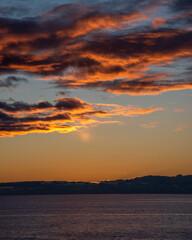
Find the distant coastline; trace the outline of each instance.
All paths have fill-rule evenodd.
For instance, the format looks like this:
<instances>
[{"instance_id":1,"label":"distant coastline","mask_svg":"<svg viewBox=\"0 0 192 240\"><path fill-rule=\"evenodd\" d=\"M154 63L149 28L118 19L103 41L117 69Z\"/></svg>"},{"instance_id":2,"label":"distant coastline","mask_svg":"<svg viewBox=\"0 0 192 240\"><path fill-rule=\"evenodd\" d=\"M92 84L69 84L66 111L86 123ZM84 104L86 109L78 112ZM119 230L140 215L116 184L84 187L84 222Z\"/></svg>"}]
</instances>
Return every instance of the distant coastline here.
<instances>
[{"instance_id":1,"label":"distant coastline","mask_svg":"<svg viewBox=\"0 0 192 240\"><path fill-rule=\"evenodd\" d=\"M56 181L36 181L16 182L0 183L0 195L34 195L69 194L192 194L192 175L187 175L183 176L181 174L173 177L163 176L153 176L151 175L147 176L139 177L132 179L123 180L103 181L98 183L84 182L78 182Z\"/></svg>"}]
</instances>

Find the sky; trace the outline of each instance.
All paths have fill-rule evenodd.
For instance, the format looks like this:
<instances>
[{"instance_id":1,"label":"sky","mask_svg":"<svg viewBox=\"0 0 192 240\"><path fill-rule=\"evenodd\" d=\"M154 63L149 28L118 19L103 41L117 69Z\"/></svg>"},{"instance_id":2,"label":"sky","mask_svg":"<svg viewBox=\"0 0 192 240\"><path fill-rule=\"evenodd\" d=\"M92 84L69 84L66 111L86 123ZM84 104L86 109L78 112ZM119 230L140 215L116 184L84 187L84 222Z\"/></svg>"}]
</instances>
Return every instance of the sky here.
<instances>
[{"instance_id":1,"label":"sky","mask_svg":"<svg viewBox=\"0 0 192 240\"><path fill-rule=\"evenodd\" d=\"M117 0L73 1L57 0L25 0L0 0L0 7L0 182L45 180L46 181L97 181L132 178L147 175L162 175L173 176L179 174L192 174L192 152L191 148L192 128L192 11L192 2L185 0Z\"/></svg>"}]
</instances>

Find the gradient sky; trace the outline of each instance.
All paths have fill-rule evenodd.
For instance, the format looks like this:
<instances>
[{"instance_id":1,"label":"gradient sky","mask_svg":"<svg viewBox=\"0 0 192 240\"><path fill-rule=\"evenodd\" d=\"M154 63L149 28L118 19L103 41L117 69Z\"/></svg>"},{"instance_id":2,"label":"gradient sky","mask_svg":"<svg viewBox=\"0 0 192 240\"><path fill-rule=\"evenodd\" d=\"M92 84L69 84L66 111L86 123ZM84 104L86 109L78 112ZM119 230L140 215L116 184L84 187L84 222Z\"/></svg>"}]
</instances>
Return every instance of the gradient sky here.
<instances>
[{"instance_id":1,"label":"gradient sky","mask_svg":"<svg viewBox=\"0 0 192 240\"><path fill-rule=\"evenodd\" d=\"M192 124L192 2L185 0L117 0L78 1L52 0L31 1L13 0L0 0L0 166L0 182L13 181L47 180L92 181L123 179L146 175L165 175L192 174L192 152L191 148Z\"/></svg>"}]
</instances>

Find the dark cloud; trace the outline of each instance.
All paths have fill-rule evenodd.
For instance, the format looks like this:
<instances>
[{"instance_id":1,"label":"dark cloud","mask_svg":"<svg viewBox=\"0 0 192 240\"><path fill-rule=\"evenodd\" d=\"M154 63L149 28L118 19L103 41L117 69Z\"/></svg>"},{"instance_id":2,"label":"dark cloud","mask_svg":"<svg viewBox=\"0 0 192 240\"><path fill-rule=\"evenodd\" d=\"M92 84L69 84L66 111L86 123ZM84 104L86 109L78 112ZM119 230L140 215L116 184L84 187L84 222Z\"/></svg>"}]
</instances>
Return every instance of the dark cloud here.
<instances>
[{"instance_id":1,"label":"dark cloud","mask_svg":"<svg viewBox=\"0 0 192 240\"><path fill-rule=\"evenodd\" d=\"M0 112L0 122L3 123L8 123L12 125L13 124L26 123L30 122L31 123L40 122L44 122L59 121L71 120L70 114L69 113L59 114L53 116L41 117L36 116L20 117L15 117L9 116L9 115L2 112Z\"/></svg>"},{"instance_id":2,"label":"dark cloud","mask_svg":"<svg viewBox=\"0 0 192 240\"><path fill-rule=\"evenodd\" d=\"M5 111L15 113L13 112L18 112L23 111L28 112L32 111L34 112L40 110L50 110L55 109L59 110L72 111L74 110L85 109L91 105L85 102L84 102L77 98L60 98L62 99L57 99L55 104L52 104L46 101L42 101L36 104L30 104L22 102L15 102L11 103L1 102L0 100L0 109L4 110Z\"/></svg>"},{"instance_id":3,"label":"dark cloud","mask_svg":"<svg viewBox=\"0 0 192 240\"><path fill-rule=\"evenodd\" d=\"M0 109L4 110L8 112L12 112L25 111L29 111L41 109L50 109L52 106L52 104L48 102L41 102L37 104L30 104L32 105L22 102L14 102L12 103L0 102Z\"/></svg>"},{"instance_id":4,"label":"dark cloud","mask_svg":"<svg viewBox=\"0 0 192 240\"><path fill-rule=\"evenodd\" d=\"M39 126L33 126L25 124L21 125L17 124L19 125L12 125L12 126L4 124L5 125L0 124L0 136L4 136L3 135L5 131L8 136L10 132L11 136L12 134L16 134L23 133L23 134L33 132L38 132L40 130L45 132L49 130L49 126L44 124L43 124ZM1 133L2 131L3 133L3 134Z\"/></svg>"},{"instance_id":5,"label":"dark cloud","mask_svg":"<svg viewBox=\"0 0 192 240\"><path fill-rule=\"evenodd\" d=\"M170 5L172 9L172 10L177 11L181 11L192 10L192 2L189 0L173 0L170 4Z\"/></svg>"},{"instance_id":6,"label":"dark cloud","mask_svg":"<svg viewBox=\"0 0 192 240\"><path fill-rule=\"evenodd\" d=\"M99 110L94 110L96 111L91 111L83 113L77 114L77 116L83 118L89 116L100 115L100 116L104 115L108 115L109 113L107 111Z\"/></svg>"},{"instance_id":7,"label":"dark cloud","mask_svg":"<svg viewBox=\"0 0 192 240\"><path fill-rule=\"evenodd\" d=\"M77 109L83 109L90 105L89 104L85 102L83 102L80 100L76 98L61 98L63 99L58 99L56 102L55 107L58 109L72 110Z\"/></svg>"},{"instance_id":8,"label":"dark cloud","mask_svg":"<svg viewBox=\"0 0 192 240\"><path fill-rule=\"evenodd\" d=\"M93 53L99 52L105 55L109 55L114 56L133 58L135 56L141 56L145 54L150 54L148 55L157 54L171 54L183 50L191 50L192 31L178 31L173 29L168 30L154 31L136 34L132 34L125 36L118 36L114 37L109 35L100 39L96 39L95 41L89 41L82 49L82 51L87 51Z\"/></svg>"},{"instance_id":9,"label":"dark cloud","mask_svg":"<svg viewBox=\"0 0 192 240\"><path fill-rule=\"evenodd\" d=\"M27 82L29 81L25 78L13 76L8 76L8 77L2 80L0 78L0 88L3 87L7 88L11 87L15 87L17 86L22 82Z\"/></svg>"},{"instance_id":10,"label":"dark cloud","mask_svg":"<svg viewBox=\"0 0 192 240\"><path fill-rule=\"evenodd\" d=\"M7 122L15 120L14 119L14 118L5 113L0 111L0 122Z\"/></svg>"},{"instance_id":11,"label":"dark cloud","mask_svg":"<svg viewBox=\"0 0 192 240\"><path fill-rule=\"evenodd\" d=\"M118 80L103 82L99 82L87 84L85 87L92 88L99 88L109 92L120 94L141 95L152 95L159 94L163 92L170 91L187 89L192 89L192 80L185 81L181 80L175 81L169 80L171 81L159 81L154 79L153 81L145 81L145 79L142 79L138 80L128 81Z\"/></svg>"},{"instance_id":12,"label":"dark cloud","mask_svg":"<svg viewBox=\"0 0 192 240\"><path fill-rule=\"evenodd\" d=\"M74 123L76 119L80 119L78 115L80 111L85 113L91 110L94 111L91 105L79 99L75 98L63 98L56 100L55 105L45 101L35 104L30 104L22 102L14 102L12 103L0 102L0 136L12 136L16 134L24 134L32 132L53 132L51 131L67 132L76 130L76 125L65 125L66 122L70 123ZM80 120L83 121L83 119Z\"/></svg>"},{"instance_id":13,"label":"dark cloud","mask_svg":"<svg viewBox=\"0 0 192 240\"><path fill-rule=\"evenodd\" d=\"M71 91L67 90L63 91L59 91L56 95L58 97L64 97L68 95L70 95Z\"/></svg>"},{"instance_id":14,"label":"dark cloud","mask_svg":"<svg viewBox=\"0 0 192 240\"><path fill-rule=\"evenodd\" d=\"M14 121L22 123L23 121L24 123L31 122L31 123L38 122L44 122L59 121L71 120L70 114L69 113L66 113L62 114L57 114L53 116L41 117L31 116L27 117L19 118L14 119Z\"/></svg>"},{"instance_id":15,"label":"dark cloud","mask_svg":"<svg viewBox=\"0 0 192 240\"><path fill-rule=\"evenodd\" d=\"M169 25L170 26L176 26L182 28L190 27L190 25L192 22L192 2L187 0L174 0L169 3L170 9L172 14L175 14L169 18L167 22Z\"/></svg>"}]
</instances>

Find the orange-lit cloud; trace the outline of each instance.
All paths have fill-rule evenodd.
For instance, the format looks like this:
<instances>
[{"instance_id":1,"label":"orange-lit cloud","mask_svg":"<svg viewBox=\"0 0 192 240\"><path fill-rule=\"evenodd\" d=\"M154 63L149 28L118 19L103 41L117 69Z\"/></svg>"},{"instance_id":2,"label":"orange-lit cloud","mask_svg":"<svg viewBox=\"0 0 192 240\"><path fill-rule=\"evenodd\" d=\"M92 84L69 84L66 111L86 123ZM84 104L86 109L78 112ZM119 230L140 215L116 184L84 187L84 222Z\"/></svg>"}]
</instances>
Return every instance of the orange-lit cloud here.
<instances>
[{"instance_id":1,"label":"orange-lit cloud","mask_svg":"<svg viewBox=\"0 0 192 240\"><path fill-rule=\"evenodd\" d=\"M56 132L65 133L78 130L92 125L94 126L100 124L119 123L119 121L111 118L117 116L128 116L128 117L141 115L145 114L149 114L153 112L163 110L162 108L153 107L147 108L139 108L131 106L126 107L115 104L91 104L83 101L77 98L62 98L56 100L54 104L48 102L42 101L37 104L29 104L22 102L16 102L8 104L4 102L0 102L0 135L1 137L18 135L22 135L30 133L41 133Z\"/></svg>"},{"instance_id":2,"label":"orange-lit cloud","mask_svg":"<svg viewBox=\"0 0 192 240\"><path fill-rule=\"evenodd\" d=\"M72 24L70 28L62 30L60 30L56 33L58 37L63 37L67 35L73 38L78 36L85 35L93 31L99 31L111 29L123 28L125 24L128 24L134 22L142 21L147 19L147 16L143 14L138 12L134 12L131 14L109 14L97 12L94 13L86 15L76 21Z\"/></svg>"},{"instance_id":3,"label":"orange-lit cloud","mask_svg":"<svg viewBox=\"0 0 192 240\"><path fill-rule=\"evenodd\" d=\"M182 17L178 6L183 7L180 1L178 0L176 5L169 3L162 2L155 4L151 1L137 2L137 7L131 3L123 3L124 8L118 8L110 9L106 4L90 5L68 4L59 6L40 16L34 18L24 19L11 19L7 18L3 19L0 28L0 32L4 33L0 40L1 49L0 58L0 68L1 74L9 74L26 73L31 74L42 80L49 80L55 87L62 88L93 88L117 94L144 95L154 95L169 91L191 89L192 81L186 75L186 69L178 69L175 73L166 67L174 68L175 61L183 61L192 58L192 49L191 45L192 37L192 32L190 28L173 27L169 27L170 17L164 16L158 17L154 20L149 13L156 11L158 7L169 8L173 13L174 18L179 20L184 19L190 23L189 8L183 10Z\"/></svg>"},{"instance_id":4,"label":"orange-lit cloud","mask_svg":"<svg viewBox=\"0 0 192 240\"><path fill-rule=\"evenodd\" d=\"M100 103L95 105L98 106L102 109L104 109L109 112L107 113L109 114L117 116L127 116L131 117L135 116L148 114L152 113L156 111L161 111L165 109L159 107L155 107L141 108L128 105L129 106L123 106L116 104L104 104Z\"/></svg>"},{"instance_id":5,"label":"orange-lit cloud","mask_svg":"<svg viewBox=\"0 0 192 240\"><path fill-rule=\"evenodd\" d=\"M157 28L161 26L165 25L166 21L165 19L161 18L156 18L152 23L155 29L156 28Z\"/></svg>"},{"instance_id":6,"label":"orange-lit cloud","mask_svg":"<svg viewBox=\"0 0 192 240\"><path fill-rule=\"evenodd\" d=\"M51 76L47 77L47 80L55 80L56 86L60 87L79 88L83 87L88 88L95 88L106 91L120 94L124 93L132 95L153 95L168 91L173 91L187 89L191 89L192 80L188 79L184 80L179 79L172 73L161 73L151 74L146 72L152 67L155 66L159 67L164 64L170 64L177 59L192 56L192 51L188 41L192 37L190 31L163 31L165 32L140 34L133 35L127 38L112 39L107 37L101 41L94 42L94 41L85 45L81 54L82 64L85 59L88 61L80 67L77 65L72 68L68 68L64 71L64 75L59 77L55 76ZM177 45L171 45L176 40ZM179 47L178 44L178 39L180 42ZM184 38L187 42L183 41Z\"/></svg>"}]
</instances>

